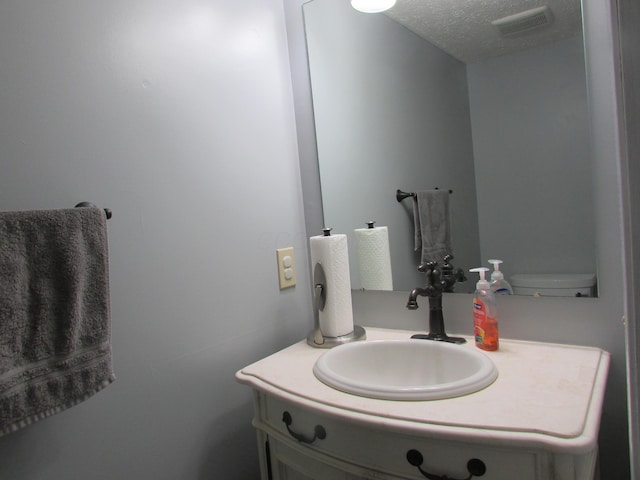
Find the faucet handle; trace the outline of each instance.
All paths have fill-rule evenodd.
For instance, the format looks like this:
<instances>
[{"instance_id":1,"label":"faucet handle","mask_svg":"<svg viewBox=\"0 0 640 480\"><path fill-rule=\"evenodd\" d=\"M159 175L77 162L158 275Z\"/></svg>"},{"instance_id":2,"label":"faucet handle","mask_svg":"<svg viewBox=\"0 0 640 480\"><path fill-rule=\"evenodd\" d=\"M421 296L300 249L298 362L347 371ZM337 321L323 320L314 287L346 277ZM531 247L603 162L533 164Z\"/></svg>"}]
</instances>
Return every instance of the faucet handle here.
<instances>
[{"instance_id":1,"label":"faucet handle","mask_svg":"<svg viewBox=\"0 0 640 480\"><path fill-rule=\"evenodd\" d=\"M419 265L418 270L422 273L426 273L427 277L427 284L430 288L436 286L440 281L440 272L437 268L437 261L430 261L425 264Z\"/></svg>"},{"instance_id":2,"label":"faucet handle","mask_svg":"<svg viewBox=\"0 0 640 480\"><path fill-rule=\"evenodd\" d=\"M417 267L418 271L422 273L431 272L437 267L437 262L435 261L429 261L429 262L421 264Z\"/></svg>"}]
</instances>

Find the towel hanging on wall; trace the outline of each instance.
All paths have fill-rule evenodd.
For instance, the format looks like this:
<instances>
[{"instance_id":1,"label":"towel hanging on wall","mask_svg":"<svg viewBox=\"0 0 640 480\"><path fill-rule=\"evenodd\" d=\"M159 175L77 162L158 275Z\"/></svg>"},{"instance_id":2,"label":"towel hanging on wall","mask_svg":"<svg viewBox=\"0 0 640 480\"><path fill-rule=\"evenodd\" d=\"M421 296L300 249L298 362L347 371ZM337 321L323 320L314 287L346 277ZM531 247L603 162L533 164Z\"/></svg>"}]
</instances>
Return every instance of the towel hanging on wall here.
<instances>
[{"instance_id":1,"label":"towel hanging on wall","mask_svg":"<svg viewBox=\"0 0 640 480\"><path fill-rule=\"evenodd\" d=\"M445 190L433 189L435 190L418 191L413 198L414 206L415 250L421 252L421 263L426 263L430 261L435 261L442 263L444 256L448 254L453 254L452 248L449 206L449 192Z\"/></svg>"},{"instance_id":2,"label":"towel hanging on wall","mask_svg":"<svg viewBox=\"0 0 640 480\"><path fill-rule=\"evenodd\" d=\"M97 208L77 208L73 209L0 213L0 436L62 411L87 399L114 381L111 358L111 329L108 264L108 248L105 211Z\"/></svg>"}]
</instances>

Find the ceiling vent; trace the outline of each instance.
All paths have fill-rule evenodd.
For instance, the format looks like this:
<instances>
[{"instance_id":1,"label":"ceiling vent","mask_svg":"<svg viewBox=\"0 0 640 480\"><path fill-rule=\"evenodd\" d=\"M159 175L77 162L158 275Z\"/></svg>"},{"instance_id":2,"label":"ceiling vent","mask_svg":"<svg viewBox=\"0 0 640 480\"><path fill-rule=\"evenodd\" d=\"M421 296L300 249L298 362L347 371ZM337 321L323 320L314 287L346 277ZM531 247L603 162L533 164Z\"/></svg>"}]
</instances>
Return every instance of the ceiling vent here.
<instances>
[{"instance_id":1,"label":"ceiling vent","mask_svg":"<svg viewBox=\"0 0 640 480\"><path fill-rule=\"evenodd\" d=\"M504 36L513 36L549 25L553 23L553 16L549 6L543 6L505 17L491 22L499 31Z\"/></svg>"}]
</instances>

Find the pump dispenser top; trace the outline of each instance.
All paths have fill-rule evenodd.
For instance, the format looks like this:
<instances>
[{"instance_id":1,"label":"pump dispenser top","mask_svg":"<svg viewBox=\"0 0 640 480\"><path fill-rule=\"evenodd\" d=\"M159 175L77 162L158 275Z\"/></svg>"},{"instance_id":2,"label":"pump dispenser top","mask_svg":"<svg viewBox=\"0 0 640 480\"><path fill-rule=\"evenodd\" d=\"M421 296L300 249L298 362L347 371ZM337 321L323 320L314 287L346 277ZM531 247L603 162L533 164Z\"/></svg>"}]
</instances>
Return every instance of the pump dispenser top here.
<instances>
[{"instance_id":1,"label":"pump dispenser top","mask_svg":"<svg viewBox=\"0 0 640 480\"><path fill-rule=\"evenodd\" d=\"M490 287L490 283L486 279L486 274L490 269L486 267L479 267L471 269L470 268L470 272L475 272L479 273L480 277L479 281L476 284L476 290L488 290Z\"/></svg>"},{"instance_id":2,"label":"pump dispenser top","mask_svg":"<svg viewBox=\"0 0 640 480\"><path fill-rule=\"evenodd\" d=\"M500 271L500 265L504 261L497 259L491 259L487 261L493 265L494 269L491 275L491 289L495 294L502 295L513 295L513 288L505 278L503 272Z\"/></svg>"}]
</instances>

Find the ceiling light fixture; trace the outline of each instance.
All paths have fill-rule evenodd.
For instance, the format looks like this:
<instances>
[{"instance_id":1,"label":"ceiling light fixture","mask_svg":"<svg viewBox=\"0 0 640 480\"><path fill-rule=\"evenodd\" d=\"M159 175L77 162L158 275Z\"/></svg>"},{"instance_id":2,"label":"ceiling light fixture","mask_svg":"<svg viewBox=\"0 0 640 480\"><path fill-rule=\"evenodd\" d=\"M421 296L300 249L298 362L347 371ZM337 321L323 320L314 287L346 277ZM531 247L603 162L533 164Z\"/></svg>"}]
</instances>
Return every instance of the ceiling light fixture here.
<instances>
[{"instance_id":1,"label":"ceiling light fixture","mask_svg":"<svg viewBox=\"0 0 640 480\"><path fill-rule=\"evenodd\" d=\"M395 5L396 0L351 0L352 7L361 12L366 13L377 13L382 12L389 9Z\"/></svg>"}]
</instances>

